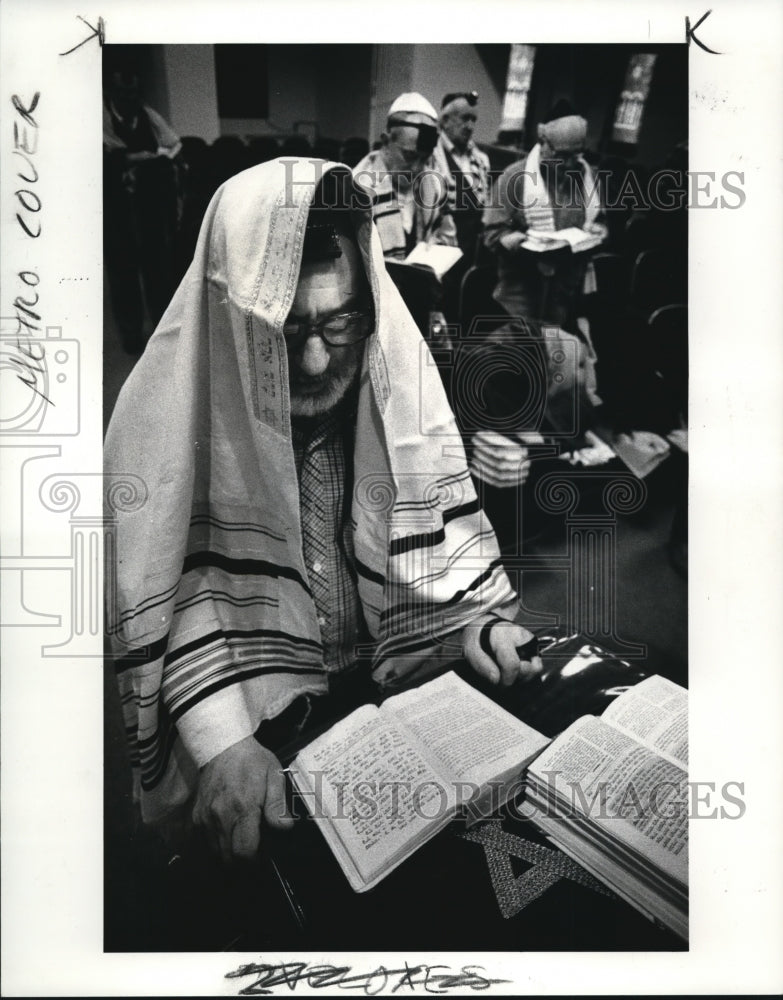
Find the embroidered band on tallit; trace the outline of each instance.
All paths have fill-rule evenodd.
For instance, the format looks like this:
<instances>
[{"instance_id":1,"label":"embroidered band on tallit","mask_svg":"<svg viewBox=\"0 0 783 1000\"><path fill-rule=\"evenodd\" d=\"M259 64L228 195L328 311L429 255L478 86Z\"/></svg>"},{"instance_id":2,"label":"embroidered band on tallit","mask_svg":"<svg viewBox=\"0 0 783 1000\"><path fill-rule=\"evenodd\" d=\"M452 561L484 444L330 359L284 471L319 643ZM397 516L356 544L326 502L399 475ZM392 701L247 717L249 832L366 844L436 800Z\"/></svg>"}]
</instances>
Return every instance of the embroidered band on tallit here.
<instances>
[{"instance_id":1,"label":"embroidered band on tallit","mask_svg":"<svg viewBox=\"0 0 783 1000\"><path fill-rule=\"evenodd\" d=\"M160 818L191 795L199 767L282 711L298 694L326 692L318 623L303 558L297 480L290 428L287 355L282 331L296 288L308 211L320 173L347 169L320 161L286 159L267 162L233 177L219 189L206 212L193 263L118 399L104 447L114 532L108 543L115 572L109 572L107 613L138 793L145 819ZM495 537L477 502L456 428L434 362L384 268L380 244L368 211L356 211L356 233L373 294L377 329L367 342L359 392L352 507L360 599L367 624L377 643L374 664L401 653L409 664L427 655L433 641L515 596L500 564ZM122 482L142 483L134 503Z\"/></svg>"}]
</instances>

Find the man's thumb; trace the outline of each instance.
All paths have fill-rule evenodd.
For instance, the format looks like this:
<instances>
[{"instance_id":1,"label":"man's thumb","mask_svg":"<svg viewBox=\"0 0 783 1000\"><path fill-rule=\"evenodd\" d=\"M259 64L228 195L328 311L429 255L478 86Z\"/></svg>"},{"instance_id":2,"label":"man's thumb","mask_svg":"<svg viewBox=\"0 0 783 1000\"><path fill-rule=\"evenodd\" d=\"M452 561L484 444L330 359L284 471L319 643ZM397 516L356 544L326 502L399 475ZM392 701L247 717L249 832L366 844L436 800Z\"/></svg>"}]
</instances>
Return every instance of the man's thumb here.
<instances>
[{"instance_id":1,"label":"man's thumb","mask_svg":"<svg viewBox=\"0 0 783 1000\"><path fill-rule=\"evenodd\" d=\"M285 794L285 778L279 765L268 767L267 774L267 786L264 807L264 817L268 825L273 828L288 829L293 823L293 818L288 811Z\"/></svg>"}]
</instances>

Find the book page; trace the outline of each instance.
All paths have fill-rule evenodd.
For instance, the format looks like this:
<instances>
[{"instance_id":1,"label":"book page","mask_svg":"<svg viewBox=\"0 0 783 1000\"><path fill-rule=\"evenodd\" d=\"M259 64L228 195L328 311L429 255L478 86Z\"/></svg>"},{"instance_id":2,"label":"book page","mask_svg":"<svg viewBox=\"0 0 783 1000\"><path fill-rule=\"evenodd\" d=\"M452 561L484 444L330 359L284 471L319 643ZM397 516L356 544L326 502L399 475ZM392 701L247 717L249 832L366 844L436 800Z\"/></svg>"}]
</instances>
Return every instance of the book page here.
<instances>
[{"instance_id":1,"label":"book page","mask_svg":"<svg viewBox=\"0 0 783 1000\"><path fill-rule=\"evenodd\" d=\"M521 722L454 674L450 672L414 690L389 698L380 711L392 712L423 742L445 772L453 775L459 780L480 786L493 779L505 777L510 770L519 771L530 758L546 746L548 740L535 730Z\"/></svg>"},{"instance_id":2,"label":"book page","mask_svg":"<svg viewBox=\"0 0 783 1000\"><path fill-rule=\"evenodd\" d=\"M432 832L444 825L457 809L454 788L439 776L428 761L424 750L393 719L383 718L373 705L357 710L299 753L293 771L310 809L319 823L328 825L347 851L363 882L371 882L408 854Z\"/></svg>"},{"instance_id":3,"label":"book page","mask_svg":"<svg viewBox=\"0 0 783 1000\"><path fill-rule=\"evenodd\" d=\"M461 250L457 247L452 247L421 242L414 247L404 262L412 264L423 264L431 267L439 278L443 277L463 255Z\"/></svg>"},{"instance_id":4,"label":"book page","mask_svg":"<svg viewBox=\"0 0 783 1000\"><path fill-rule=\"evenodd\" d=\"M537 230L529 230L528 235L535 239L550 241L564 241L573 246L587 239L591 238L591 234L577 227L571 227L564 229L555 231Z\"/></svg>"},{"instance_id":5,"label":"book page","mask_svg":"<svg viewBox=\"0 0 783 1000\"><path fill-rule=\"evenodd\" d=\"M634 686L613 701L603 713L602 718L614 726L631 735L669 760L687 769L688 761L688 698L686 689L656 674Z\"/></svg>"},{"instance_id":6,"label":"book page","mask_svg":"<svg viewBox=\"0 0 783 1000\"><path fill-rule=\"evenodd\" d=\"M528 230L528 238L545 242L556 242L567 243L573 248L577 248L587 243L593 245L602 242L602 236L597 233L592 233L577 227L570 227L555 231L539 230Z\"/></svg>"},{"instance_id":7,"label":"book page","mask_svg":"<svg viewBox=\"0 0 783 1000\"><path fill-rule=\"evenodd\" d=\"M549 799L560 807L567 804L571 814L584 814L610 832L611 836L624 840L641 852L653 858L660 867L683 882L687 882L687 773L674 763L663 758L631 737L598 718L586 716L578 720L551 744L530 767L529 776L536 784L537 792L546 787Z\"/></svg>"},{"instance_id":8,"label":"book page","mask_svg":"<svg viewBox=\"0 0 783 1000\"><path fill-rule=\"evenodd\" d=\"M595 234L572 227L567 229L556 231L529 230L527 236L522 245L522 249L541 252L569 247L574 254L597 247L603 242L603 237L599 234Z\"/></svg>"}]
</instances>

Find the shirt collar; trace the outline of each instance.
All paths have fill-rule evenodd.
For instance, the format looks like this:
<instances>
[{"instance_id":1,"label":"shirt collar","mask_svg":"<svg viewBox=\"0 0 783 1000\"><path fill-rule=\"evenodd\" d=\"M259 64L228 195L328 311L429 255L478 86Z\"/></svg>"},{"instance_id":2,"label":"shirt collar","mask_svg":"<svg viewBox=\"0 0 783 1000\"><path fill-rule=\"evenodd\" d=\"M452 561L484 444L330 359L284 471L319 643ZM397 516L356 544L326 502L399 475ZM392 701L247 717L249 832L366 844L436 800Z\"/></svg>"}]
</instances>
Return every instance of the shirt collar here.
<instances>
[{"instance_id":1,"label":"shirt collar","mask_svg":"<svg viewBox=\"0 0 783 1000\"><path fill-rule=\"evenodd\" d=\"M468 142L467 147L464 153L462 153L456 149L453 143L446 134L445 132L441 132L440 139L447 151L455 156L469 156L473 148L474 140L470 139Z\"/></svg>"},{"instance_id":2,"label":"shirt collar","mask_svg":"<svg viewBox=\"0 0 783 1000\"><path fill-rule=\"evenodd\" d=\"M349 396L344 400L333 410L321 417L313 418L292 419L291 424L292 441L295 448L306 450L318 447L334 437L340 431L355 423L358 401L355 392L350 392Z\"/></svg>"}]
</instances>

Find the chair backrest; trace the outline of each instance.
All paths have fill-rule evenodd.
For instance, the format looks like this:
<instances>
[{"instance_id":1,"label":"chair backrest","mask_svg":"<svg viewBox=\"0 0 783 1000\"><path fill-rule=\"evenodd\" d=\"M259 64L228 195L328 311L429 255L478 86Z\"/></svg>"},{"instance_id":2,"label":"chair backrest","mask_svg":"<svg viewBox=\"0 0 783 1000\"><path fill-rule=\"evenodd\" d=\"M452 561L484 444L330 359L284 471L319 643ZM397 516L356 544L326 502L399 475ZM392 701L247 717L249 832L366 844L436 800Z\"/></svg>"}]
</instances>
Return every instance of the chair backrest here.
<instances>
[{"instance_id":1,"label":"chair backrest","mask_svg":"<svg viewBox=\"0 0 783 1000\"><path fill-rule=\"evenodd\" d=\"M459 296L459 320L463 334L468 333L477 319L483 317L493 320L498 319L498 327L507 318L502 308L493 298L493 293L497 280L497 272L494 263L471 267L465 273L462 279Z\"/></svg>"},{"instance_id":2,"label":"chair backrest","mask_svg":"<svg viewBox=\"0 0 783 1000\"><path fill-rule=\"evenodd\" d=\"M657 309L673 303L682 303L687 301L687 261L684 255L675 254L669 251L657 249L644 251L637 256L634 265L631 280L630 300L632 305L648 317Z\"/></svg>"},{"instance_id":3,"label":"chair backrest","mask_svg":"<svg viewBox=\"0 0 783 1000\"><path fill-rule=\"evenodd\" d=\"M627 260L621 254L605 252L596 254L591 258L596 277L596 292L604 301L621 306L627 302L629 294L629 286L630 278Z\"/></svg>"},{"instance_id":4,"label":"chair backrest","mask_svg":"<svg viewBox=\"0 0 783 1000\"><path fill-rule=\"evenodd\" d=\"M429 267L413 265L387 259L385 262L387 271L399 292L414 321L426 340L429 335L429 312L438 307L440 296L440 284L434 273Z\"/></svg>"},{"instance_id":5,"label":"chair backrest","mask_svg":"<svg viewBox=\"0 0 783 1000\"><path fill-rule=\"evenodd\" d=\"M666 393L672 400L680 413L687 414L688 392L688 316L687 305L673 302L654 311L648 320L649 346L656 374L663 383Z\"/></svg>"},{"instance_id":6,"label":"chair backrest","mask_svg":"<svg viewBox=\"0 0 783 1000\"><path fill-rule=\"evenodd\" d=\"M633 216L627 220L622 238L622 248L625 255L629 260L634 260L641 252L650 249L654 246L654 240L649 221L646 217Z\"/></svg>"}]
</instances>

